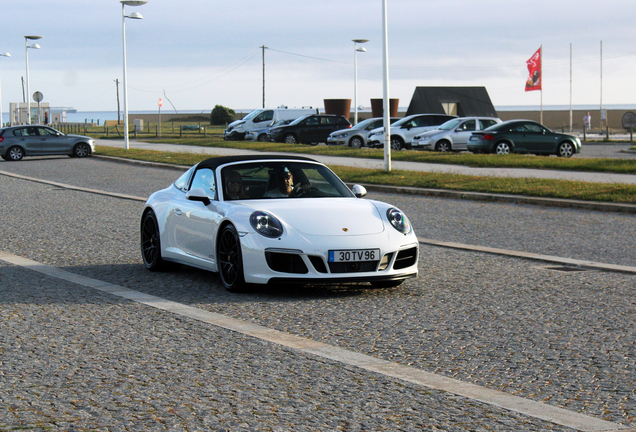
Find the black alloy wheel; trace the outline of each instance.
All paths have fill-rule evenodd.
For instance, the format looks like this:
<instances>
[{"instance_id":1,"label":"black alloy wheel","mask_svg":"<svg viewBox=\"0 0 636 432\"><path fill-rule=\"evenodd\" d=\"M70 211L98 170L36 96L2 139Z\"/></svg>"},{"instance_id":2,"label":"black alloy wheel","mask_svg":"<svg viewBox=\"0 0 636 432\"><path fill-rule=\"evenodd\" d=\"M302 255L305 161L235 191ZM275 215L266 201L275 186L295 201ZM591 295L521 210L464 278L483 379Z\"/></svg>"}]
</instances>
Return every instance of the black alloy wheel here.
<instances>
[{"instance_id":1,"label":"black alloy wheel","mask_svg":"<svg viewBox=\"0 0 636 432\"><path fill-rule=\"evenodd\" d=\"M142 257L145 267L151 271L158 271L166 269L169 267L165 261L161 258L161 246L159 229L156 217L153 211L148 211L144 216L141 225L140 242Z\"/></svg>"},{"instance_id":2,"label":"black alloy wheel","mask_svg":"<svg viewBox=\"0 0 636 432\"><path fill-rule=\"evenodd\" d=\"M217 252L219 274L224 287L231 292L241 292L246 286L244 278L241 247L239 237L235 227L230 224L224 227L220 235L218 242L218 254Z\"/></svg>"}]
</instances>

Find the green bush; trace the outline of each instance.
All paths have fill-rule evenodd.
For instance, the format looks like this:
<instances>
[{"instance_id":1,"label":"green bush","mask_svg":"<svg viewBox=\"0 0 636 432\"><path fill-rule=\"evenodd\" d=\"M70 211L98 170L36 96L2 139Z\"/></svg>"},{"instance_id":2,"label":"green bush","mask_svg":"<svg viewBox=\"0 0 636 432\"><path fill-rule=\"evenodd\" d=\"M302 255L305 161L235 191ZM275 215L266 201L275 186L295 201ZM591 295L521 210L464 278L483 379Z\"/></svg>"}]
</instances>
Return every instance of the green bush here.
<instances>
[{"instance_id":1,"label":"green bush","mask_svg":"<svg viewBox=\"0 0 636 432\"><path fill-rule=\"evenodd\" d=\"M216 105L211 112L210 120L212 125L224 125L231 122L235 120L236 114L234 110L220 105Z\"/></svg>"}]
</instances>

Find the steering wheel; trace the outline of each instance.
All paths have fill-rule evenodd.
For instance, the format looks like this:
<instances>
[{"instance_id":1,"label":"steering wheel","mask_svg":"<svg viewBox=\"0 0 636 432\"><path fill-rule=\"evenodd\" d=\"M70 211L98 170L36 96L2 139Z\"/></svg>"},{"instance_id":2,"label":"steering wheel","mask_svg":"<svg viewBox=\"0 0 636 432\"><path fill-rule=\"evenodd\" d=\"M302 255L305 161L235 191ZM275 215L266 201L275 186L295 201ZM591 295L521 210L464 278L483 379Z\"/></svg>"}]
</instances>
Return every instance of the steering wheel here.
<instances>
[{"instance_id":1,"label":"steering wheel","mask_svg":"<svg viewBox=\"0 0 636 432\"><path fill-rule=\"evenodd\" d=\"M302 184L301 184L290 193L291 198L292 197L301 197L309 194L314 193L318 190L310 184L308 183L304 183Z\"/></svg>"}]
</instances>

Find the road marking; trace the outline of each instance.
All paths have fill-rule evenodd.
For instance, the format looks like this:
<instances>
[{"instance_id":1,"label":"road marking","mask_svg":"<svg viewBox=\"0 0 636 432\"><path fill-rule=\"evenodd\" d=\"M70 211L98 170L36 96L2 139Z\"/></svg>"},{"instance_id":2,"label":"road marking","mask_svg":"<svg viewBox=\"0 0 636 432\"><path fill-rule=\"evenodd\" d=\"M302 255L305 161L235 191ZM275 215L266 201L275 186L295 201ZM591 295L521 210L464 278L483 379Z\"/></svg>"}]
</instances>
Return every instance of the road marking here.
<instances>
[{"instance_id":1,"label":"road marking","mask_svg":"<svg viewBox=\"0 0 636 432\"><path fill-rule=\"evenodd\" d=\"M0 260L24 268L52 277L107 293L181 316L186 317L249 336L358 368L426 387L451 393L528 416L582 431L598 432L619 430L628 431L628 427L557 407L501 392L381 359L357 352L294 335L182 304L106 282L68 272L58 268L0 251Z\"/></svg>"}]
</instances>

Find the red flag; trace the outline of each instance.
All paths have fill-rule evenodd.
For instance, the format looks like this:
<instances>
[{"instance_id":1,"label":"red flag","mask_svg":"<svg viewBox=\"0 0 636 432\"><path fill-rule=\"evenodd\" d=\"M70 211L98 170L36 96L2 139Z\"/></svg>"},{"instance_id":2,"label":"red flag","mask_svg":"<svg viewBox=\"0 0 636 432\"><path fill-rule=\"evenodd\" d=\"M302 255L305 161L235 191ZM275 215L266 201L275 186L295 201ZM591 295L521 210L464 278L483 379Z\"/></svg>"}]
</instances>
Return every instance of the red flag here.
<instances>
[{"instance_id":1,"label":"red flag","mask_svg":"<svg viewBox=\"0 0 636 432\"><path fill-rule=\"evenodd\" d=\"M541 81L541 74L542 70L541 65L541 48L539 48L534 54L527 62L527 66L529 71L529 75L526 84L525 91L542 90Z\"/></svg>"}]
</instances>

